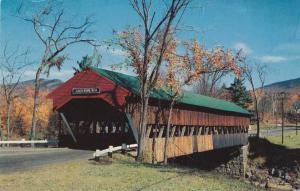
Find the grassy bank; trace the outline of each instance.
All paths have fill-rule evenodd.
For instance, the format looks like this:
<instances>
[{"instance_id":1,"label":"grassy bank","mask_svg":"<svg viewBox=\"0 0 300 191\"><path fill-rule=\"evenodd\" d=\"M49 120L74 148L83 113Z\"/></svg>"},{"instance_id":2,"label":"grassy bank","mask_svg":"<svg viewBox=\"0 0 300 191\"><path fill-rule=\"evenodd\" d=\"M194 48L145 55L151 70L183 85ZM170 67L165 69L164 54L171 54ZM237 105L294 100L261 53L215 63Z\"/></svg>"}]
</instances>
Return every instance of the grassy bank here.
<instances>
[{"instance_id":1,"label":"grassy bank","mask_svg":"<svg viewBox=\"0 0 300 191\"><path fill-rule=\"evenodd\" d=\"M59 163L38 168L33 170L7 174L8 175L0 174L0 190L36 190L40 191L45 190L118 190L170 190L174 191L178 190L255 190L254 187L239 180L231 179L225 177L214 173L200 171L195 169L172 167L155 166L135 163L132 158L116 154L112 162L106 159L99 163L84 160L80 160L64 163Z\"/></svg>"},{"instance_id":2,"label":"grassy bank","mask_svg":"<svg viewBox=\"0 0 300 191\"><path fill-rule=\"evenodd\" d=\"M282 145L282 135L272 136L265 137L269 140L269 141L275 144L281 145L285 146L289 148L300 148L300 130L299 128L298 135L296 135L294 131L292 132L284 133L284 142Z\"/></svg>"}]
</instances>

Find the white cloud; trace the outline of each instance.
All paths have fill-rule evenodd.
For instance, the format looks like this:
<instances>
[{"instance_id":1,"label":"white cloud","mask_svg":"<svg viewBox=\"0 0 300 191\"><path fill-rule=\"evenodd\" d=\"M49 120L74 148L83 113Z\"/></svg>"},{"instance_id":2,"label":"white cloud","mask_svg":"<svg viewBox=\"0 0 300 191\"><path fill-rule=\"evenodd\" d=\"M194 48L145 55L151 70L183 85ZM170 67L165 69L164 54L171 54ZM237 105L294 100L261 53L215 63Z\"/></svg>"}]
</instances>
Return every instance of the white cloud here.
<instances>
[{"instance_id":1,"label":"white cloud","mask_svg":"<svg viewBox=\"0 0 300 191\"><path fill-rule=\"evenodd\" d=\"M59 71L53 70L50 72L49 78L52 79L50 78L60 79L64 80L69 78L73 76L74 74L74 70L63 70Z\"/></svg>"},{"instance_id":2,"label":"white cloud","mask_svg":"<svg viewBox=\"0 0 300 191\"><path fill-rule=\"evenodd\" d=\"M238 42L234 44L233 47L234 49L238 51L241 50L242 50L243 53L247 55L251 54L253 52L252 50L246 43L242 42Z\"/></svg>"},{"instance_id":3,"label":"white cloud","mask_svg":"<svg viewBox=\"0 0 300 191\"><path fill-rule=\"evenodd\" d=\"M288 59L282 56L278 56L266 55L264 56L258 57L258 60L264 63L277 63L282 62L287 60Z\"/></svg>"},{"instance_id":4,"label":"white cloud","mask_svg":"<svg viewBox=\"0 0 300 191\"><path fill-rule=\"evenodd\" d=\"M59 71L55 70L52 70L50 73L49 77L48 78L51 79L56 79L65 80L73 76L74 72L73 70L63 70ZM24 71L24 72L22 76L22 79L25 80L31 80L35 78L36 71L32 69L31 69ZM47 77L48 76L42 75L41 78L47 78Z\"/></svg>"}]
</instances>

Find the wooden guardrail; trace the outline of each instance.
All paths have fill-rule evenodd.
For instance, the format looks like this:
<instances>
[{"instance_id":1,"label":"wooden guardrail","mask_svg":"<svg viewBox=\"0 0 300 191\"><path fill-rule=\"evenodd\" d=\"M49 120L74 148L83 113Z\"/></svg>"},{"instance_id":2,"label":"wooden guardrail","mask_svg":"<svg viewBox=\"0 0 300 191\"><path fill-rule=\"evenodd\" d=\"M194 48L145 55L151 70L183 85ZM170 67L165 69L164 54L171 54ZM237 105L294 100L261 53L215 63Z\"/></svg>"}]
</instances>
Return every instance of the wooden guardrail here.
<instances>
[{"instance_id":1,"label":"wooden guardrail","mask_svg":"<svg viewBox=\"0 0 300 191\"><path fill-rule=\"evenodd\" d=\"M102 156L106 155L107 154L111 157L113 152L119 151L121 150L125 150L123 151L130 149L139 147L138 146L137 144L125 145L127 144L122 144L122 146L112 147L114 146L109 146L109 148L102 150L95 150L97 151L93 153L93 156L95 160L99 160L99 157Z\"/></svg>"}]
</instances>

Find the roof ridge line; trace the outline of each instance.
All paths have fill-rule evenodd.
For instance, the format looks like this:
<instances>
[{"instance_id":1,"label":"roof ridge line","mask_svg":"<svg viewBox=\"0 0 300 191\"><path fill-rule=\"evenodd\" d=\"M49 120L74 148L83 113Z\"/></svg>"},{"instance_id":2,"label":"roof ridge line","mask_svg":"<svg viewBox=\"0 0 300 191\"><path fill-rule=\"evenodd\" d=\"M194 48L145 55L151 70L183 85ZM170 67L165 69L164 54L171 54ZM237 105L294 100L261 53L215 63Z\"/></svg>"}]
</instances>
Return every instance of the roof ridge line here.
<instances>
[{"instance_id":1,"label":"roof ridge line","mask_svg":"<svg viewBox=\"0 0 300 191\"><path fill-rule=\"evenodd\" d=\"M191 92L185 91L186 92L178 102L179 103L183 104L209 108L212 109L238 113L250 115L250 112L233 102L225 100L204 95ZM122 86L130 91L135 94L139 94L139 85L137 76L133 76L119 72L114 71L105 69L104 68L88 67L92 70ZM164 90L159 89L155 89L151 91L150 96L155 99L166 100L170 100L170 97L163 92ZM208 100L202 100L206 98Z\"/></svg>"}]
</instances>

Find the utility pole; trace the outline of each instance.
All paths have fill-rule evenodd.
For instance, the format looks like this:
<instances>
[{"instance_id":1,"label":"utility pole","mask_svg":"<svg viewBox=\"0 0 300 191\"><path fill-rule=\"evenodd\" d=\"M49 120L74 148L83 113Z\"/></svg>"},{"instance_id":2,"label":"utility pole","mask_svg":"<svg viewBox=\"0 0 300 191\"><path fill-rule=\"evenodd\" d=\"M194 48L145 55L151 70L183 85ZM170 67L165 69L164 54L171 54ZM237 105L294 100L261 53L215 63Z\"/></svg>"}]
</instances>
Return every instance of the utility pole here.
<instances>
[{"instance_id":1,"label":"utility pole","mask_svg":"<svg viewBox=\"0 0 300 191\"><path fill-rule=\"evenodd\" d=\"M281 109L282 113L281 111L282 117L281 115L282 119L282 125L281 123L282 129L282 145L284 142L284 106L285 92L281 92Z\"/></svg>"},{"instance_id":2,"label":"utility pole","mask_svg":"<svg viewBox=\"0 0 300 191\"><path fill-rule=\"evenodd\" d=\"M278 110L277 112L278 108L278 105L276 105L275 113L275 117L276 129L278 128Z\"/></svg>"},{"instance_id":3,"label":"utility pole","mask_svg":"<svg viewBox=\"0 0 300 191\"><path fill-rule=\"evenodd\" d=\"M2 133L2 121L1 117L2 117L0 112L0 140L2 141L3 140L2 136L3 138Z\"/></svg>"},{"instance_id":4,"label":"utility pole","mask_svg":"<svg viewBox=\"0 0 300 191\"><path fill-rule=\"evenodd\" d=\"M297 133L298 129L298 112L299 108L297 106L296 109L295 115L296 125L296 135L298 135L298 131Z\"/></svg>"},{"instance_id":5,"label":"utility pole","mask_svg":"<svg viewBox=\"0 0 300 191\"><path fill-rule=\"evenodd\" d=\"M298 113L296 113L296 134L297 136L298 124L298 122L297 124L298 120Z\"/></svg>"}]
</instances>

